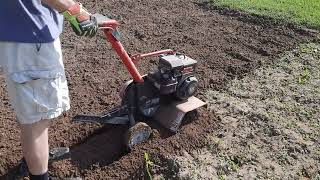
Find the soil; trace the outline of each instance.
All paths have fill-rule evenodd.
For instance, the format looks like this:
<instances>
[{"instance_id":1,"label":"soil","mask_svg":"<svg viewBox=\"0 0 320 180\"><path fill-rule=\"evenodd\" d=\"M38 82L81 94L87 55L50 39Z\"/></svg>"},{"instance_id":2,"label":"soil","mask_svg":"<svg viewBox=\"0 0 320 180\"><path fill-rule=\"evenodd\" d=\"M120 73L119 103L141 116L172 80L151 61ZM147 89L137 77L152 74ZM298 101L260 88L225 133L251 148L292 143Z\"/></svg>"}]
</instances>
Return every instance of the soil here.
<instances>
[{"instance_id":1,"label":"soil","mask_svg":"<svg viewBox=\"0 0 320 180\"><path fill-rule=\"evenodd\" d=\"M163 157L191 153L196 149L205 147L208 142L208 134L221 131L220 125L221 121L210 109L202 108L188 115L183 126L177 134L172 134L151 120L147 122L154 130L153 137L146 143L137 146L129 153L122 143L122 137L128 126L100 126L89 124L75 124L70 121L73 116L80 113L99 113L118 105L120 101L118 94L120 86L130 78L124 67L102 35L89 39L76 37L67 24L62 38L62 43L66 72L69 83L70 96L72 101L71 110L53 122L50 132L50 143L52 147L59 146L66 146L71 147L71 157L50 163L50 174L60 177L71 176L80 176L89 179L143 179L145 172L143 154L148 151L152 156ZM151 51L170 48L184 53L198 61L197 77L200 81L200 86L197 96L205 101L208 90L214 90L225 89L228 82L236 78L242 78L260 66L262 61L273 62L280 53L295 47L300 43L313 39L313 33L283 24L266 21L262 18L240 13L228 13L210 6L204 1L182 0L156 0L100 1L88 0L82 2L89 11L108 15L118 20L121 24L122 43L130 53ZM0 179L11 179L21 158L21 147L19 141L19 128L9 104L5 89L4 79L2 77L0 93L1 100L0 109L2 113L0 123ZM138 67L142 72L146 73L157 64L155 60L141 62Z\"/></svg>"},{"instance_id":2,"label":"soil","mask_svg":"<svg viewBox=\"0 0 320 180\"><path fill-rule=\"evenodd\" d=\"M166 178L167 172L171 172L171 176L180 179L315 179L320 179L320 143L319 139L320 101L319 85L320 77L319 71L320 65L320 44L301 44L297 49L284 53L280 61L274 64L266 64L262 61L262 66L249 75L241 79L235 79L228 83L226 89L217 91L209 90L207 94L208 106L221 120L219 130L207 136L208 143L205 147L189 152L185 152L180 156L175 155L163 158L159 162L155 160L155 164L171 164L171 166L157 176Z\"/></svg>"}]
</instances>

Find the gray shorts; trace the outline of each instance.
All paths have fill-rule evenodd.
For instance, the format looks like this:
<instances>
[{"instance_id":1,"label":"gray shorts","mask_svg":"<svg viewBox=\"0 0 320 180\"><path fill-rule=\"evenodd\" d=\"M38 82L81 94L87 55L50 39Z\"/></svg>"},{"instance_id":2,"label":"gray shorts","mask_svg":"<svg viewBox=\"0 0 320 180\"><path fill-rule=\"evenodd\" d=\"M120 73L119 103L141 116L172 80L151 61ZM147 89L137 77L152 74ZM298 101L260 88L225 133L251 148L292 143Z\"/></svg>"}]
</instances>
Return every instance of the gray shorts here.
<instances>
[{"instance_id":1,"label":"gray shorts","mask_svg":"<svg viewBox=\"0 0 320 180\"><path fill-rule=\"evenodd\" d=\"M58 117L63 112L70 109L69 95L62 57L60 40L58 39L51 43L43 43L39 44L7 42L0 42L0 64L6 77L7 89L10 99L11 104L16 114L19 123L24 124L29 124L37 122L43 119L50 119Z\"/></svg>"}]
</instances>

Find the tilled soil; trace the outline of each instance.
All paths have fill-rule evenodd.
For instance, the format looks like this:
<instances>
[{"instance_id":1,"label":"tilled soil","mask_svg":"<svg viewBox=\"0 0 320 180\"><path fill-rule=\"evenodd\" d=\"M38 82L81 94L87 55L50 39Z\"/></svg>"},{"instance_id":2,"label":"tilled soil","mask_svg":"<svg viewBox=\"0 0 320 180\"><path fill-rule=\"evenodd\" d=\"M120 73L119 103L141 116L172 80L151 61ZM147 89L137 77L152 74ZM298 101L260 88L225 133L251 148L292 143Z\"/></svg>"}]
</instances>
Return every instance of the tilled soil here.
<instances>
[{"instance_id":1,"label":"tilled soil","mask_svg":"<svg viewBox=\"0 0 320 180\"><path fill-rule=\"evenodd\" d=\"M297 49L283 53L280 61L273 64L264 64L242 79L235 79L228 83L225 89L217 91L208 90L208 106L221 120L219 124L219 130L208 136L208 143L206 147L195 150L191 153L185 151L182 156L168 156L159 160L153 158L156 165L172 164L164 172L158 167L152 168L159 177L164 177L171 172L170 176L180 179L304 179L320 179L320 142L319 137L320 103L320 48L319 44L310 43L301 45ZM155 171L159 169L160 173Z\"/></svg>"},{"instance_id":2,"label":"tilled soil","mask_svg":"<svg viewBox=\"0 0 320 180\"><path fill-rule=\"evenodd\" d=\"M77 113L99 113L115 106L120 102L118 92L122 83L129 79L128 73L120 61L102 36L91 39L79 38L75 36L68 26L62 36L62 42L66 72L68 78L72 106L70 111L54 122L50 132L50 140L51 146L71 146L71 156L65 159L51 163L50 168L52 174L60 177L69 176L81 176L90 179L132 179L143 178L144 170L144 163L143 156L144 152L161 156L179 154L203 147L206 143L206 134L215 131L219 131L219 119L205 108L201 108L197 113L192 113L187 116L185 124L177 134L171 134L151 120L147 122L154 128L154 134L151 140L134 148L131 152L127 152L122 143L122 135L126 132L127 126L109 126L101 127L89 124L74 124L69 121ZM225 87L226 83L236 77L240 78L259 66L262 59L272 61L278 54L294 47L299 43L312 39L312 34L306 31L267 21L260 18L233 11L216 10L203 1L181 0L163 0L91 1L87 0L82 3L92 12L97 12L111 16L121 22L122 42L129 52L145 52L169 48L185 53L198 61L197 77L200 81L200 88L197 96L205 101L205 92L210 89L218 90ZM1 77L1 102L0 107L2 114L0 124L0 179L10 179L15 172L15 167L21 157L21 147L19 141L19 131L14 115L10 109L3 79ZM145 73L157 64L153 59L140 62L138 67Z\"/></svg>"}]
</instances>

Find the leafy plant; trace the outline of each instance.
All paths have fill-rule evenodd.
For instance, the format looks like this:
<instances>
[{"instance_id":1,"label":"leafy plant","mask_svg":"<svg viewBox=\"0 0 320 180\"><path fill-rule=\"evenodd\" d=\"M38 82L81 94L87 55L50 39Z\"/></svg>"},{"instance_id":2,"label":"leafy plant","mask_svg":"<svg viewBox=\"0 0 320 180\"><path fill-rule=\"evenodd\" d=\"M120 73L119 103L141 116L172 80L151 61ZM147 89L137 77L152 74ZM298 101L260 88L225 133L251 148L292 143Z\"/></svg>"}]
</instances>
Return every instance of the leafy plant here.
<instances>
[{"instance_id":1,"label":"leafy plant","mask_svg":"<svg viewBox=\"0 0 320 180\"><path fill-rule=\"evenodd\" d=\"M153 163L150 159L150 157L148 153L146 151L144 154L145 164L145 166L147 174L147 176L148 180L152 180L153 179L151 173L151 168L153 165Z\"/></svg>"},{"instance_id":2,"label":"leafy plant","mask_svg":"<svg viewBox=\"0 0 320 180\"><path fill-rule=\"evenodd\" d=\"M309 80L311 75L310 70L306 67L304 67L304 70L300 77L298 79L298 83L301 84L306 84L308 80Z\"/></svg>"}]
</instances>

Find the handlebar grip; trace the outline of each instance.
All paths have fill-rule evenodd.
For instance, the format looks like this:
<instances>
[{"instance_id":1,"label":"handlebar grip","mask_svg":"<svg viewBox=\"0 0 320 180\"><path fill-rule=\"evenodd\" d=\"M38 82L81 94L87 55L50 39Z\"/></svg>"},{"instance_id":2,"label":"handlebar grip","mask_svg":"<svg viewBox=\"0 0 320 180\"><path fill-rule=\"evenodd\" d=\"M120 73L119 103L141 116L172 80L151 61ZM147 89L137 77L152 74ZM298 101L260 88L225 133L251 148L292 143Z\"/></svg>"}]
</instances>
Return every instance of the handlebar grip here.
<instances>
[{"instance_id":1,"label":"handlebar grip","mask_svg":"<svg viewBox=\"0 0 320 180\"><path fill-rule=\"evenodd\" d=\"M119 25L119 23L115 20L101 14L94 14L91 16L95 17L96 20L99 27L99 28L104 29L104 28L108 29L112 29L115 30Z\"/></svg>"}]
</instances>

